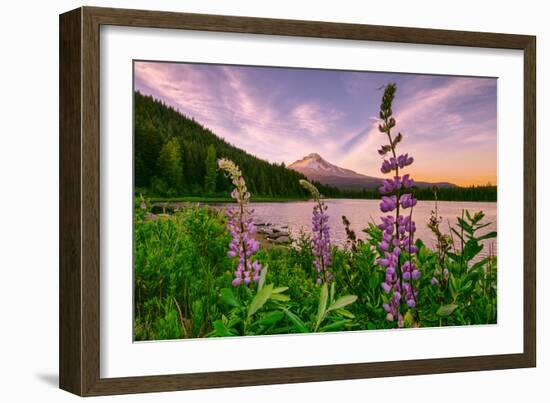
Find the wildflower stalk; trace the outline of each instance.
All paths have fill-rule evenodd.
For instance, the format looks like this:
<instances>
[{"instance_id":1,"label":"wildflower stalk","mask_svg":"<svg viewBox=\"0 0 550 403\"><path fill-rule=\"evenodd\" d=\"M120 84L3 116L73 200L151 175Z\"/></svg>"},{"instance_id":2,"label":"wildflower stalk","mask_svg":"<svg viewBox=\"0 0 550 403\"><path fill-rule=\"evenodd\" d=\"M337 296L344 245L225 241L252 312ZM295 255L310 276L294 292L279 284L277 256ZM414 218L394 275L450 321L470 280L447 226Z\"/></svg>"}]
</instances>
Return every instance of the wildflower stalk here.
<instances>
[{"instance_id":1,"label":"wildflower stalk","mask_svg":"<svg viewBox=\"0 0 550 403\"><path fill-rule=\"evenodd\" d=\"M380 209L384 214L395 211L395 215L382 216L379 228L383 231L382 239L378 246L384 257L379 259L378 263L387 269L385 279L381 286L388 296L388 301L383 304L389 322L396 320L399 327L404 326L404 318L401 312L402 305L407 309L416 308L417 294L413 282L419 279L420 272L412 260L412 256L416 251L414 244L415 223L412 219L412 210L417 202L410 191L413 185L413 181L409 174L400 176L400 171L413 163L414 159L407 154L397 155L397 145L402 141L403 135L399 132L396 136L392 136L392 130L396 125L396 121L393 116L392 105L396 90L396 84L388 84L385 89L380 108L380 118L382 122L379 126L379 131L387 136L388 144L384 144L377 152L383 157L390 153L391 157L382 161L381 172L385 174L392 173L394 177L384 180L379 190L382 195ZM402 265L401 255L404 250L408 256ZM402 211L408 208L412 209L408 215L402 215Z\"/></svg>"},{"instance_id":2,"label":"wildflower stalk","mask_svg":"<svg viewBox=\"0 0 550 403\"><path fill-rule=\"evenodd\" d=\"M313 209L312 224L312 239L314 262L318 275L317 282L319 284L330 282L333 278L332 273L328 270L332 264L330 234L330 228L328 224L329 217L326 213L328 207L324 202L317 188L312 184L306 180L300 180L299 182L305 189L309 191L315 201L315 205Z\"/></svg>"},{"instance_id":3,"label":"wildflower stalk","mask_svg":"<svg viewBox=\"0 0 550 403\"><path fill-rule=\"evenodd\" d=\"M351 228L351 224L348 218L344 215L343 214L342 219L342 220L346 234L347 239L347 243L353 253L357 253L358 251L357 243L358 243L357 237L355 231Z\"/></svg>"},{"instance_id":4,"label":"wildflower stalk","mask_svg":"<svg viewBox=\"0 0 550 403\"><path fill-rule=\"evenodd\" d=\"M434 210L431 211L430 218L427 225L434 235L436 239L436 245L438 256L438 262L440 267L443 271L443 277L439 279L441 272L438 267L434 271L434 276L431 280L431 285L440 285L441 290L448 278L449 273L447 268L445 266L445 259L453 244L452 233L451 231L451 236L442 233L440 226L442 219L438 211L438 206L437 187L434 186L433 190L434 194L435 205Z\"/></svg>"},{"instance_id":5,"label":"wildflower stalk","mask_svg":"<svg viewBox=\"0 0 550 403\"><path fill-rule=\"evenodd\" d=\"M252 281L258 283L260 279L260 274L262 267L258 261L250 259L259 248L259 242L253 237L256 232L256 227L252 217L253 210L249 208L250 200L250 194L247 189L245 181L239 168L233 161L226 159L218 159L218 168L226 172L230 178L235 187L231 193L231 197L237 201L237 208L229 208L226 213L228 218L227 228L232 237L229 247L228 256L238 258L237 268L234 274L235 278L232 282L233 287L244 283L246 285L250 284Z\"/></svg>"}]
</instances>

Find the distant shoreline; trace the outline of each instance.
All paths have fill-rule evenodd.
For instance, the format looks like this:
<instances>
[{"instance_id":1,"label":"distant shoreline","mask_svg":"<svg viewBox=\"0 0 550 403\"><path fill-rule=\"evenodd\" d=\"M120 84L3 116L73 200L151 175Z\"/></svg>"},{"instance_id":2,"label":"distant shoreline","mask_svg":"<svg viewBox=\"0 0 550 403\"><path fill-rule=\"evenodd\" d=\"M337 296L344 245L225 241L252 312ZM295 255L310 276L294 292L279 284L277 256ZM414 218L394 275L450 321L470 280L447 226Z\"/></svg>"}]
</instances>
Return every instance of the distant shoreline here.
<instances>
[{"instance_id":1,"label":"distant shoreline","mask_svg":"<svg viewBox=\"0 0 550 403\"><path fill-rule=\"evenodd\" d=\"M143 196L152 203L173 202L186 202L209 203L224 203L235 202L235 200L230 197L213 197L191 196L169 197L148 197ZM251 197L251 202L279 202L283 203L286 202L307 201L309 198L286 198L264 197Z\"/></svg>"},{"instance_id":2,"label":"distant shoreline","mask_svg":"<svg viewBox=\"0 0 550 403\"><path fill-rule=\"evenodd\" d=\"M145 197L150 203L182 203L186 202L191 203L232 203L236 201L230 197L212 197L190 196L182 196L180 197ZM265 197L251 197L251 203L286 203L293 202L308 201L310 198L287 198ZM325 200L377 200L380 198L372 197L326 197ZM448 200L439 198L438 201L463 202L479 202L496 203L496 200ZM429 199L419 198L419 201L434 201L433 199Z\"/></svg>"}]
</instances>

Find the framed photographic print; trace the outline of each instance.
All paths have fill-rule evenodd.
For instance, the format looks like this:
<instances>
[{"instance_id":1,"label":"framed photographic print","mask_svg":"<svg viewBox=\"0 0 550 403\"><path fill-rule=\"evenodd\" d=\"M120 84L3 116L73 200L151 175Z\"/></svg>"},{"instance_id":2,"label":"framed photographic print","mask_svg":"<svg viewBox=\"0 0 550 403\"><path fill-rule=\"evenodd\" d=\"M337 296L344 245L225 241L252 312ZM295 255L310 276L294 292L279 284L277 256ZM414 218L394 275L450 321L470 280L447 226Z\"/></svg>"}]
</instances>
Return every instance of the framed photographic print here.
<instances>
[{"instance_id":1,"label":"framed photographic print","mask_svg":"<svg viewBox=\"0 0 550 403\"><path fill-rule=\"evenodd\" d=\"M531 367L536 364L535 281L536 198L535 125L535 36L517 35L83 7L60 15L60 388L82 396Z\"/></svg>"}]
</instances>

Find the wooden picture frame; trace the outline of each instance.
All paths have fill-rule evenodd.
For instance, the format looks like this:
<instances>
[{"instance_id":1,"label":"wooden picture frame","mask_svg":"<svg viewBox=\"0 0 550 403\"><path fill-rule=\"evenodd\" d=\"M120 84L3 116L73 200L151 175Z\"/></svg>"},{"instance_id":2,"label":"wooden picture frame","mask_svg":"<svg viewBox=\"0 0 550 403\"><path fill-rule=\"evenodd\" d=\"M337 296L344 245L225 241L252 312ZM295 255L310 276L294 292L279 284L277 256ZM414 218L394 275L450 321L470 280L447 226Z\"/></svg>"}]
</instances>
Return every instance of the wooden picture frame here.
<instances>
[{"instance_id":1,"label":"wooden picture frame","mask_svg":"<svg viewBox=\"0 0 550 403\"><path fill-rule=\"evenodd\" d=\"M320 22L287 20L87 7L82 7L60 15L60 295L60 357L60 388L82 396L101 395L319 381L531 367L536 366L536 150L535 129L536 113L536 42L534 36ZM99 145L100 81L100 29L102 25L160 28L326 38L524 50L524 258L523 276L524 280L523 311L524 318L523 353L498 355L284 368L117 378L100 378L100 365L99 251L100 245L100 149Z\"/></svg>"}]
</instances>

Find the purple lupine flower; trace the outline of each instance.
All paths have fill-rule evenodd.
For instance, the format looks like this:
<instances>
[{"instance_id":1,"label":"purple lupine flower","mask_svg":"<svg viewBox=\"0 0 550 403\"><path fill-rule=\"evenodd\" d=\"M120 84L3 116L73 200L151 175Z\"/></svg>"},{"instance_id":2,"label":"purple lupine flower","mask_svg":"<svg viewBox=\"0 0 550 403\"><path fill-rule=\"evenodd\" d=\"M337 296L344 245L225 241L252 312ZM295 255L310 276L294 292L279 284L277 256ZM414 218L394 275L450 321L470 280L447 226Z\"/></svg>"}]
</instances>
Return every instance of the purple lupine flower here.
<instances>
[{"instance_id":1,"label":"purple lupine flower","mask_svg":"<svg viewBox=\"0 0 550 403\"><path fill-rule=\"evenodd\" d=\"M388 179L385 179L381 187L379 187L379 192L382 194L387 194L393 192L393 181Z\"/></svg>"},{"instance_id":2,"label":"purple lupine flower","mask_svg":"<svg viewBox=\"0 0 550 403\"><path fill-rule=\"evenodd\" d=\"M397 158L397 163L399 167L403 169L405 167L412 164L414 160L413 157L409 157L408 154L405 154L398 157Z\"/></svg>"},{"instance_id":3,"label":"purple lupine flower","mask_svg":"<svg viewBox=\"0 0 550 403\"><path fill-rule=\"evenodd\" d=\"M378 189L381 194L389 194L401 188L403 182L400 176L396 176L392 179L386 179L382 182L382 186Z\"/></svg>"},{"instance_id":4,"label":"purple lupine flower","mask_svg":"<svg viewBox=\"0 0 550 403\"><path fill-rule=\"evenodd\" d=\"M328 207L323 201L319 192L315 186L306 180L300 180L301 185L310 192L316 203L313 208L312 225L312 250L314 258L314 265L318 274L317 281L318 284L331 281L333 276L329 269L332 265L330 234L330 228L328 224L329 217L327 213Z\"/></svg>"},{"instance_id":5,"label":"purple lupine flower","mask_svg":"<svg viewBox=\"0 0 550 403\"><path fill-rule=\"evenodd\" d=\"M379 188L381 195L380 210L384 213L395 211L394 215L388 215L381 217L381 222L378 226L382 232L382 239L379 243L378 247L383 256L378 259L378 264L385 268L386 274L381 287L387 295L392 297L383 306L388 321L397 320L397 326L401 327L405 323L400 308L411 309L416 307L417 299L417 292L414 285L421 275L411 256L418 251L414 243L415 224L412 218L412 211L417 202L410 191L402 194L402 189L411 189L414 183L409 174L401 176L399 170L411 165L414 161L413 157L407 154L397 155L396 151L397 145L402 139L401 132L393 138L391 130L397 123L392 116L392 104L396 90L396 84L389 84L385 89L380 110L380 116L383 121L379 126L379 130L387 136L388 144L383 145L378 152L383 156L391 152L391 157L384 159L381 166L381 172L386 174L393 173L392 178L384 180ZM407 215L401 215L401 209L411 209Z\"/></svg>"},{"instance_id":6,"label":"purple lupine flower","mask_svg":"<svg viewBox=\"0 0 550 403\"><path fill-rule=\"evenodd\" d=\"M231 197L236 200L238 206L227 209L226 214L228 218L227 228L232 237L227 255L233 258L237 258L237 267L234 273L235 278L232 282L233 287L242 284L248 285L252 282L259 282L262 265L257 261L252 259L253 254L259 250L259 242L253 237L257 230L252 217L253 209L249 208L250 200L250 194L247 189L246 183L238 166L230 160L226 159L218 159L218 167L229 175L235 187L231 193Z\"/></svg>"},{"instance_id":7,"label":"purple lupine flower","mask_svg":"<svg viewBox=\"0 0 550 403\"><path fill-rule=\"evenodd\" d=\"M389 161L388 160L384 160L381 167L381 172L385 174L390 173L392 169Z\"/></svg>"},{"instance_id":8,"label":"purple lupine flower","mask_svg":"<svg viewBox=\"0 0 550 403\"><path fill-rule=\"evenodd\" d=\"M417 201L410 193L405 193L407 194L402 194L399 200L401 205L404 209L408 208L413 207L416 205Z\"/></svg>"},{"instance_id":9,"label":"purple lupine flower","mask_svg":"<svg viewBox=\"0 0 550 403\"><path fill-rule=\"evenodd\" d=\"M393 211L397 206L397 197L398 196L395 195L391 196L382 196L382 200L380 204L380 210L385 213L388 212Z\"/></svg>"},{"instance_id":10,"label":"purple lupine flower","mask_svg":"<svg viewBox=\"0 0 550 403\"><path fill-rule=\"evenodd\" d=\"M409 174L407 174L403 176L402 181L403 187L408 189L412 187L414 183L413 179L411 179Z\"/></svg>"}]
</instances>

